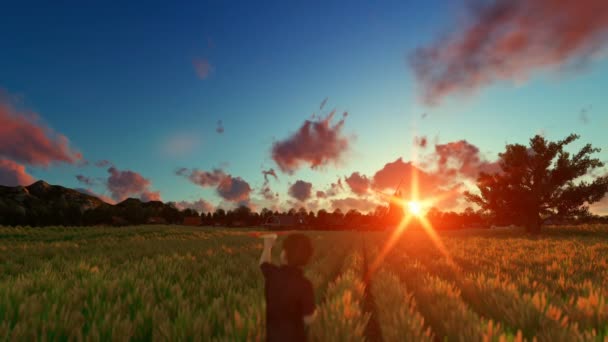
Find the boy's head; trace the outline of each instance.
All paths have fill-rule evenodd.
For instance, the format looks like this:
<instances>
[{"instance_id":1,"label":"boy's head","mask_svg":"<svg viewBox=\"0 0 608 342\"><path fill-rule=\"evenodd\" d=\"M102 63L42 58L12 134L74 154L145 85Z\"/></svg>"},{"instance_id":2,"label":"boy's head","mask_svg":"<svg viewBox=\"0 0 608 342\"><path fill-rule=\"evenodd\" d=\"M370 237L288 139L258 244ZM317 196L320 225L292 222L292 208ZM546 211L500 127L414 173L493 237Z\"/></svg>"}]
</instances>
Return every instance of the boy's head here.
<instances>
[{"instance_id":1,"label":"boy's head","mask_svg":"<svg viewBox=\"0 0 608 342\"><path fill-rule=\"evenodd\" d=\"M283 249L281 256L283 262L290 266L301 267L307 264L313 252L312 242L306 235L299 233L295 233L287 236L283 242Z\"/></svg>"}]
</instances>

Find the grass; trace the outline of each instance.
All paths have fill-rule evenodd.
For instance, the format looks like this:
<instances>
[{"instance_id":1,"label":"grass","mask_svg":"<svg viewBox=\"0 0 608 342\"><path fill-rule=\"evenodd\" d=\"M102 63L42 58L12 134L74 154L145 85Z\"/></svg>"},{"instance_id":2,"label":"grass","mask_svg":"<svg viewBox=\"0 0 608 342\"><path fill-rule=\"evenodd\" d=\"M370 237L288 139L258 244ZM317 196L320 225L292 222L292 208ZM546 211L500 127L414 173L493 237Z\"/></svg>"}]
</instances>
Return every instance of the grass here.
<instances>
[{"instance_id":1,"label":"grass","mask_svg":"<svg viewBox=\"0 0 608 342\"><path fill-rule=\"evenodd\" d=\"M337 340L350 341L366 340L365 328L372 316L377 319L384 341L431 340L470 341L475 340L608 341L608 226L548 228L540 237L528 236L517 230L471 230L439 233L454 263L449 263L422 230L405 231L368 283L364 283L364 250L368 251L367 260L374 260L388 237L389 232L307 232L315 246L315 255L305 271L314 286L319 315L310 329L310 338L319 341ZM257 265L262 241L251 237L248 230L214 229L171 226L143 226L118 228L0 227L0 340L131 340L260 341L265 339L263 280ZM365 306L366 286L370 286L375 306Z\"/></svg>"}]
</instances>

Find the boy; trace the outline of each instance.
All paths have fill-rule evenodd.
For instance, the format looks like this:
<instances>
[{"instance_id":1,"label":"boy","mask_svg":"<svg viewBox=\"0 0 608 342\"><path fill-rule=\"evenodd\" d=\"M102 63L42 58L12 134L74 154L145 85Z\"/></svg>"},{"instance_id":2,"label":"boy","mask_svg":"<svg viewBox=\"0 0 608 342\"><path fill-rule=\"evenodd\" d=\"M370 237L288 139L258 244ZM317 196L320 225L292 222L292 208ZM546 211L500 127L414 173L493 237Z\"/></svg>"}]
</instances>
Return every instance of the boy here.
<instances>
[{"instance_id":1,"label":"boy","mask_svg":"<svg viewBox=\"0 0 608 342\"><path fill-rule=\"evenodd\" d=\"M305 234L290 234L285 238L280 256L281 266L272 265L271 251L276 239L276 235L268 235L264 237L264 247L259 263L265 279L266 319L266 329L267 341L307 341L305 327L314 320L315 308L314 295L311 282L303 274L302 267L308 263L313 251L310 239Z\"/></svg>"}]
</instances>

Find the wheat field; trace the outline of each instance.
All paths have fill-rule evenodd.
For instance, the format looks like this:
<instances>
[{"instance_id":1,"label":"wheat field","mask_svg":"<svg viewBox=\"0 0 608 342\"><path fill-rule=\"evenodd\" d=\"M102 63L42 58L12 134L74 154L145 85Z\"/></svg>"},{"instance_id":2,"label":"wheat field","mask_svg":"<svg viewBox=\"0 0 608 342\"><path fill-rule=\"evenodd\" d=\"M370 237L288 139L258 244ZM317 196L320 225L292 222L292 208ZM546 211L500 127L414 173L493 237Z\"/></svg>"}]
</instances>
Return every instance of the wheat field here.
<instances>
[{"instance_id":1,"label":"wheat field","mask_svg":"<svg viewBox=\"0 0 608 342\"><path fill-rule=\"evenodd\" d=\"M433 341L608 341L608 227L604 226L548 227L540 237L529 236L516 229L494 229L439 232L440 245L423 230L409 229L396 238L390 251L384 250L392 232L306 231L313 241L316 253L304 272L314 285L318 311L317 319L308 331L313 341ZM262 247L261 240L253 236L254 229L227 229L167 226L141 226L116 228L0 227L0 340L91 341L153 340L166 341L259 341L265 338L263 280L257 264ZM279 248L274 248L274 258L278 261Z\"/></svg>"}]
</instances>

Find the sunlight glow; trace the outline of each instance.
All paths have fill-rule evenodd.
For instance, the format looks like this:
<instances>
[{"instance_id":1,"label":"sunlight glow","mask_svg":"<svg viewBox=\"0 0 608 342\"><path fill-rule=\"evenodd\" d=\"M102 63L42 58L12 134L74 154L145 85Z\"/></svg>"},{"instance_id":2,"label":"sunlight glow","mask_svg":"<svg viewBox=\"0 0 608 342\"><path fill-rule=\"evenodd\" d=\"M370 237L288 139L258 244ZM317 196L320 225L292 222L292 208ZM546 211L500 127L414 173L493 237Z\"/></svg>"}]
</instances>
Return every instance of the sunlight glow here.
<instances>
[{"instance_id":1,"label":"sunlight glow","mask_svg":"<svg viewBox=\"0 0 608 342\"><path fill-rule=\"evenodd\" d=\"M423 208L429 208L443 199L442 197L432 198L420 199L418 179L418 175L414 167L410 186L411 192L409 202L395 195L391 196L381 193L380 195L388 198L390 203L394 203L404 208L404 216L392 233L378 254L373 263L371 263L365 279L369 279L374 272L380 267L385 258L392 249L402 235L409 227L412 220L416 219L420 224L440 253L445 257L448 264L456 270L458 269L442 240L436 232L430 221L424 215ZM414 149L414 159L417 153Z\"/></svg>"},{"instance_id":2,"label":"sunlight glow","mask_svg":"<svg viewBox=\"0 0 608 342\"><path fill-rule=\"evenodd\" d=\"M422 212L422 207L420 202L416 201L409 201L407 204L407 210L413 215L419 217L417 216L421 216Z\"/></svg>"}]
</instances>

